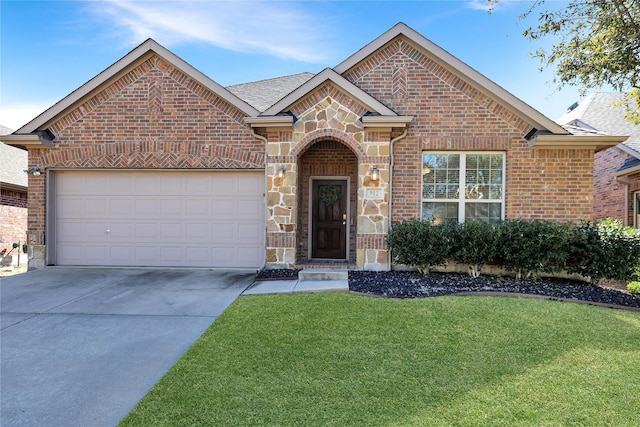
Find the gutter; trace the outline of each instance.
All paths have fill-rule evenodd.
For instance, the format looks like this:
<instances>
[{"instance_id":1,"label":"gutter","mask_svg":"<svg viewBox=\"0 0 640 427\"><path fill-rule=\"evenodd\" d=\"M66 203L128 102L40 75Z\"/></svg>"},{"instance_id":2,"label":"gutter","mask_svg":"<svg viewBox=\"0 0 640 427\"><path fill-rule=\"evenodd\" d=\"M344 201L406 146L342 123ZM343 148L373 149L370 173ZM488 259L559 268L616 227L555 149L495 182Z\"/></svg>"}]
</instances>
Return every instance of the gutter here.
<instances>
[{"instance_id":1,"label":"gutter","mask_svg":"<svg viewBox=\"0 0 640 427\"><path fill-rule=\"evenodd\" d=\"M395 142L396 142L406 137L409 130L405 128L404 132L400 135L390 141L390 155L389 178L389 186L388 217L388 234L391 230L392 222L392 207L393 203L392 190L393 178L394 156L394 150L393 150ZM392 258L391 251L389 248L388 253L388 267L391 271L391 262Z\"/></svg>"},{"instance_id":2,"label":"gutter","mask_svg":"<svg viewBox=\"0 0 640 427\"><path fill-rule=\"evenodd\" d=\"M267 206L268 184L268 169L267 165L268 145L268 140L267 138L256 133L254 128L251 126L251 134L256 138L264 142L265 146L265 163L264 167L265 181L264 203L265 227L265 233L264 252L263 250L264 257L264 261L262 265L258 271L262 270L266 267L267 259L267 217L266 219L267 211Z\"/></svg>"}]
</instances>

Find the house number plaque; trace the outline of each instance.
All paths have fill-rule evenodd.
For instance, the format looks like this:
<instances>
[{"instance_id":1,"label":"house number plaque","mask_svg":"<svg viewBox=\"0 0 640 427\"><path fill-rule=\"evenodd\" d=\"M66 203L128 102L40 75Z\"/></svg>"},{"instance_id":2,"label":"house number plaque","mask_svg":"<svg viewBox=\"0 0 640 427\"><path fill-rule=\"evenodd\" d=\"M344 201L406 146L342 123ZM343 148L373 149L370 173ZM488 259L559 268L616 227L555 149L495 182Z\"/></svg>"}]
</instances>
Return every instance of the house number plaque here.
<instances>
[{"instance_id":1,"label":"house number plaque","mask_svg":"<svg viewBox=\"0 0 640 427\"><path fill-rule=\"evenodd\" d=\"M375 199L383 199L383 193L381 189L367 189L366 192L366 198L370 200Z\"/></svg>"}]
</instances>

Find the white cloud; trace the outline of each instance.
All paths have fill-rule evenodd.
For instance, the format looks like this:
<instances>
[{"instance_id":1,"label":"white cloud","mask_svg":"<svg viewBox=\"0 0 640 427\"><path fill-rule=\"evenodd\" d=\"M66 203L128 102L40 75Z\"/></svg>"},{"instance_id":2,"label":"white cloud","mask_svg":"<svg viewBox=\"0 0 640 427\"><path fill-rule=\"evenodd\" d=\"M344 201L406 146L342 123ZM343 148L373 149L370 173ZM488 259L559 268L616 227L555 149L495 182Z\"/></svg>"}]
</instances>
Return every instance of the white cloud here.
<instances>
[{"instance_id":1,"label":"white cloud","mask_svg":"<svg viewBox=\"0 0 640 427\"><path fill-rule=\"evenodd\" d=\"M52 105L31 105L27 104L21 105L11 105L3 104L0 108L0 125L4 126L13 130L17 130L35 118Z\"/></svg>"},{"instance_id":2,"label":"white cloud","mask_svg":"<svg viewBox=\"0 0 640 427\"><path fill-rule=\"evenodd\" d=\"M506 9L511 6L515 2L512 0L501 0L497 2L493 1L485 0L471 0L467 2L467 7L471 9L484 11L487 12L493 12Z\"/></svg>"},{"instance_id":3,"label":"white cloud","mask_svg":"<svg viewBox=\"0 0 640 427\"><path fill-rule=\"evenodd\" d=\"M331 33L321 26L322 18L303 11L302 5L291 2L245 1L160 1L109 0L102 2L92 2L88 5L101 19L108 18L119 28L125 30L127 39L134 38L134 45L150 37L165 45L173 45L184 42L202 42L233 51L252 53L263 53L285 59L292 59L312 63L324 63L329 56L328 48L322 51L321 35ZM315 49L308 49L311 44Z\"/></svg>"}]
</instances>

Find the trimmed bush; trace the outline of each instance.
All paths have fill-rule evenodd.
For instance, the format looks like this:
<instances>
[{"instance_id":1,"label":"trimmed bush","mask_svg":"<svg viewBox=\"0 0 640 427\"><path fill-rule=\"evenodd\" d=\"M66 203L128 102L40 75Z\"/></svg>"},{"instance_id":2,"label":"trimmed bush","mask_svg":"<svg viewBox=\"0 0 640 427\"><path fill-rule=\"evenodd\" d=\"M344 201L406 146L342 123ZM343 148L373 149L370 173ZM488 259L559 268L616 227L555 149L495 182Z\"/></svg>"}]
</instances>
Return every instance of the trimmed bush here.
<instances>
[{"instance_id":1,"label":"trimmed bush","mask_svg":"<svg viewBox=\"0 0 640 427\"><path fill-rule=\"evenodd\" d=\"M564 268L569 255L568 250L570 224L537 220L529 221L517 219L504 221L501 225L500 231L499 252L505 269L516 272L517 279L534 275L540 272L551 273L559 272Z\"/></svg>"},{"instance_id":2,"label":"trimmed bush","mask_svg":"<svg viewBox=\"0 0 640 427\"><path fill-rule=\"evenodd\" d=\"M445 265L448 259L469 266L471 275L477 278L483 265L494 258L500 258L505 269L515 272L517 278L527 277L542 272L552 274L563 270L589 277L594 283L603 278L626 281L640 279L640 231L630 227L623 227L620 221L610 219L596 223L584 222L576 226L550 221L507 220L497 225L471 220L461 224L434 225L433 221L416 219L397 223L390 232L387 241L395 262L415 267L426 274L431 267Z\"/></svg>"},{"instance_id":3,"label":"trimmed bush","mask_svg":"<svg viewBox=\"0 0 640 427\"><path fill-rule=\"evenodd\" d=\"M601 278L626 281L638 276L640 265L640 231L630 227L624 227L621 221L609 219L594 223L586 222L582 223L573 230L569 258L575 265L568 266L568 271L578 273L591 278L592 282L596 282Z\"/></svg>"},{"instance_id":4,"label":"trimmed bush","mask_svg":"<svg viewBox=\"0 0 640 427\"><path fill-rule=\"evenodd\" d=\"M497 256L498 241L500 233L498 226L492 225L484 221L474 220L470 220L460 224L455 224L450 226L451 240L451 259L456 262L461 264L465 264L469 266L469 274L473 277L478 277L481 272L482 266Z\"/></svg>"},{"instance_id":5,"label":"trimmed bush","mask_svg":"<svg viewBox=\"0 0 640 427\"><path fill-rule=\"evenodd\" d=\"M421 273L427 274L431 267L445 264L450 254L450 227L445 225L444 226L434 225L432 221L415 219L397 223L390 232L387 238L387 243L392 251L395 262L411 266L415 266Z\"/></svg>"}]
</instances>

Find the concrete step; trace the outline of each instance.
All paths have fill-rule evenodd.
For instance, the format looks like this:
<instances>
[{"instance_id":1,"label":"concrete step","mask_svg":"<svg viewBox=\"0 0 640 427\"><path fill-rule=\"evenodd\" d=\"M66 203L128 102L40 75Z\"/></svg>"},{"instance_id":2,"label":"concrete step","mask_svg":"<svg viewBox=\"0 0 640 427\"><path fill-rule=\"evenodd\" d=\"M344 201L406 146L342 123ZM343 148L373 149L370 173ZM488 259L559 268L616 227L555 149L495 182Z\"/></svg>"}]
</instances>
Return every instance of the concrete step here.
<instances>
[{"instance_id":1,"label":"concrete step","mask_svg":"<svg viewBox=\"0 0 640 427\"><path fill-rule=\"evenodd\" d=\"M348 270L320 269L302 269L298 274L298 279L301 281L329 281L344 280L348 280Z\"/></svg>"}]
</instances>

